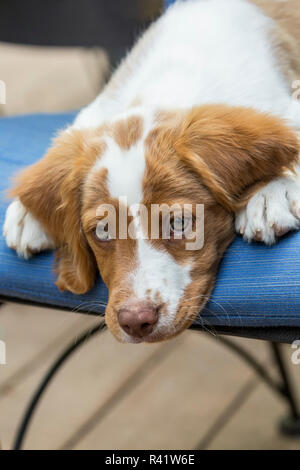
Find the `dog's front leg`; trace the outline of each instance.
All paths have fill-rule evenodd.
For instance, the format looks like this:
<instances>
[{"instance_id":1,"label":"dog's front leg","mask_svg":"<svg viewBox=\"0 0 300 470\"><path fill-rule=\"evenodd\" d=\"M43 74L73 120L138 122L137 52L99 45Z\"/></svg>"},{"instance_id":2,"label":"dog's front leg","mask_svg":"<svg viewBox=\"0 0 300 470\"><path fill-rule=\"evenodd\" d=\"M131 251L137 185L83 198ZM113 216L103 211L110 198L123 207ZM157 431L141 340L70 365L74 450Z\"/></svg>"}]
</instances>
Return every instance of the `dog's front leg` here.
<instances>
[{"instance_id":1,"label":"dog's front leg","mask_svg":"<svg viewBox=\"0 0 300 470\"><path fill-rule=\"evenodd\" d=\"M295 177L285 177L279 178L271 182L261 189L251 198L246 207L236 214L235 226L237 233L242 234L245 240L250 241L261 241L267 244L271 244L275 243L277 238L293 230L298 230L300 227L300 168L298 168L297 173Z\"/></svg>"},{"instance_id":2,"label":"dog's front leg","mask_svg":"<svg viewBox=\"0 0 300 470\"><path fill-rule=\"evenodd\" d=\"M6 213L3 229L3 234L6 239L6 242L9 247L17 251L18 255L26 259L30 258L33 254L49 249L53 249L53 243L51 238L45 231L38 221L23 205L17 197L9 206Z\"/></svg>"}]
</instances>

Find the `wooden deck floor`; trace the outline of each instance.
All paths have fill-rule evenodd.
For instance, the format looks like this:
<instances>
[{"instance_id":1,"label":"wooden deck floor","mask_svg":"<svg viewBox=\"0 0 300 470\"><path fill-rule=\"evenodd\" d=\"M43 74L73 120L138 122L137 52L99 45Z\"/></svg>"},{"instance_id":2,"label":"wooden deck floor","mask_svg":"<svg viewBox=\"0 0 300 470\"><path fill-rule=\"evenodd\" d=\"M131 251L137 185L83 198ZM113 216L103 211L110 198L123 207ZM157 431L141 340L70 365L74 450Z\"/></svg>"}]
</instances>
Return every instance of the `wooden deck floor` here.
<instances>
[{"instance_id":1,"label":"wooden deck floor","mask_svg":"<svg viewBox=\"0 0 300 470\"><path fill-rule=\"evenodd\" d=\"M277 430L277 421L285 412L285 405L262 384L245 364L212 336L189 331L172 341L156 345L120 345L106 331L87 342L72 357L55 378L45 394L34 418L24 445L25 449L192 449L196 448L223 449L300 449L300 439L288 439L281 436ZM21 305L5 304L0 310L0 339L5 341L7 350L7 365L0 365L0 440L2 449L10 449L21 417L30 397L48 367L63 348L83 331L99 322L97 318L78 314ZM244 340L240 340L262 360L271 363L267 346L264 342ZM300 395L300 366L290 364L291 348L286 345L285 352Z\"/></svg>"}]
</instances>

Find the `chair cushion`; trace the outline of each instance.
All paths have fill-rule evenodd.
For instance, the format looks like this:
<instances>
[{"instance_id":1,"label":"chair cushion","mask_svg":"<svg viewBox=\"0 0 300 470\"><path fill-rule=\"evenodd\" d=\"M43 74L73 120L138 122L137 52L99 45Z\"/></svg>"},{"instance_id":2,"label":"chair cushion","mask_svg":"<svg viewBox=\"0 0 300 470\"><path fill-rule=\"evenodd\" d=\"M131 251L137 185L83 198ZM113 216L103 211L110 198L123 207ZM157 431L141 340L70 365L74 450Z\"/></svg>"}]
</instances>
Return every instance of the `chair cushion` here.
<instances>
[{"instance_id":1,"label":"chair cushion","mask_svg":"<svg viewBox=\"0 0 300 470\"><path fill-rule=\"evenodd\" d=\"M300 232L287 235L275 246L269 247L259 244L247 244L238 236L226 253L220 267L216 286L210 301L201 315L201 322L215 326L254 327L300 326ZM94 288L87 294L78 296L68 293L60 293L55 284L55 276L53 272L53 253L43 253L27 261L18 258L15 252L7 247L1 233L0 240L0 295L7 297L55 306L101 313L107 300L107 291L100 277ZM49 145L55 131L73 120L74 113L47 115L39 114L0 119L0 186L3 195L0 207L0 223L2 228L7 202L4 197L5 189L9 187L11 178L19 169L40 159Z\"/></svg>"}]
</instances>

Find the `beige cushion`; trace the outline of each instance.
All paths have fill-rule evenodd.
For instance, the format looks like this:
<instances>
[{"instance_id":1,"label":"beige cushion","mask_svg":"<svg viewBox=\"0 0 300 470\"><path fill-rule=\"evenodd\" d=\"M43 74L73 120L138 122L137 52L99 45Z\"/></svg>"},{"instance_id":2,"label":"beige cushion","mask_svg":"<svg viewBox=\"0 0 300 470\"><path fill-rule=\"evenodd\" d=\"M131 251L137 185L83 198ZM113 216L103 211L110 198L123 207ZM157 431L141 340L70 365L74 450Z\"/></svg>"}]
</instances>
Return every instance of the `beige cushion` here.
<instances>
[{"instance_id":1,"label":"beige cushion","mask_svg":"<svg viewBox=\"0 0 300 470\"><path fill-rule=\"evenodd\" d=\"M6 85L6 104L0 104L0 115L9 115L36 112L52 112L70 110L79 108L90 102L99 92L103 86L108 74L109 66L108 57L104 50L97 48L88 49L82 48L71 48L28 46L0 43L0 78Z\"/></svg>"}]
</instances>

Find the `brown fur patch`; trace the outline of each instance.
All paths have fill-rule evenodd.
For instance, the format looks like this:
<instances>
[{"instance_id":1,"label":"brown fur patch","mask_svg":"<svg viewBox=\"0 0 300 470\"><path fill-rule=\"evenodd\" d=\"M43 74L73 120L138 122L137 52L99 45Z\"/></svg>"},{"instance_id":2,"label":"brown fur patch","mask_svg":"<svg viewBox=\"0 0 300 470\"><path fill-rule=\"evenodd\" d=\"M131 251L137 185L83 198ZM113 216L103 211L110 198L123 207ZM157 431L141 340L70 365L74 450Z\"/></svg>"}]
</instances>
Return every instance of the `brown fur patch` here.
<instances>
[{"instance_id":1,"label":"brown fur patch","mask_svg":"<svg viewBox=\"0 0 300 470\"><path fill-rule=\"evenodd\" d=\"M132 116L128 118L120 120L114 124L112 130L112 134L114 139L121 149L129 150L142 136L143 130L143 119L138 116Z\"/></svg>"},{"instance_id":2,"label":"brown fur patch","mask_svg":"<svg viewBox=\"0 0 300 470\"><path fill-rule=\"evenodd\" d=\"M137 97L131 102L130 107L130 108L134 107L141 106L142 103L140 98L138 97Z\"/></svg>"},{"instance_id":3,"label":"brown fur patch","mask_svg":"<svg viewBox=\"0 0 300 470\"><path fill-rule=\"evenodd\" d=\"M230 211L236 211L244 206L252 193L251 188L256 188L281 175L288 169L293 170L294 166L298 159L299 148L298 137L282 120L263 113L259 113L249 108L232 107L224 105L208 105L198 107L186 112L179 111L171 113L160 112L157 116L157 127L150 132L146 139L146 146L156 148L157 158L150 165L161 165L165 158L175 154L179 155L181 164L185 164L198 175L202 184L208 188L219 203Z\"/></svg>"},{"instance_id":4,"label":"brown fur patch","mask_svg":"<svg viewBox=\"0 0 300 470\"><path fill-rule=\"evenodd\" d=\"M248 188L259 182L265 183L281 175L288 169L293 170L294 166L298 162L299 147L298 138L295 132L288 128L282 120L263 113L259 113L249 108L232 107L224 105L208 105L193 109L187 113L182 123L179 136L176 140L175 147L182 160L198 173L203 183L208 187L219 202L230 211L238 211L245 202L241 197Z\"/></svg>"}]
</instances>

